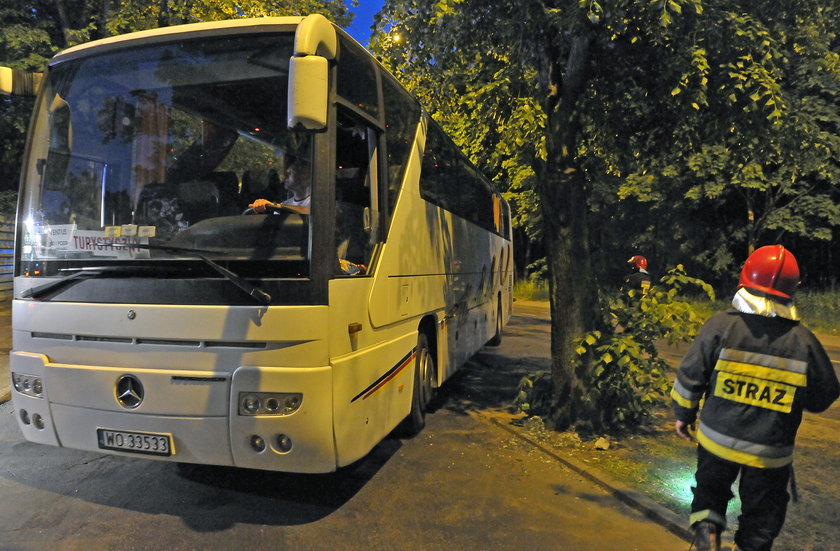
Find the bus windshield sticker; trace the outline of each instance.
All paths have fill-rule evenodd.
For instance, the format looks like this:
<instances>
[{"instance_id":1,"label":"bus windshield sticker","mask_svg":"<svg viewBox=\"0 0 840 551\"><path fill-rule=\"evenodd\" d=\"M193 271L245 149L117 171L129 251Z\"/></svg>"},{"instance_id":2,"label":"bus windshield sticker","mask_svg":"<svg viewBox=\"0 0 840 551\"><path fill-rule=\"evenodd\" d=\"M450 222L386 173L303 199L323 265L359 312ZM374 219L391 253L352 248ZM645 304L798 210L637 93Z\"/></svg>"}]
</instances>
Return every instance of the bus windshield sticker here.
<instances>
[{"instance_id":1,"label":"bus windshield sticker","mask_svg":"<svg viewBox=\"0 0 840 551\"><path fill-rule=\"evenodd\" d=\"M65 249L70 252L86 252L93 256L101 256L124 259L149 258L149 249L131 247L130 245L137 244L144 245L148 244L148 238L135 236L129 237L108 237L104 231L86 230L75 230Z\"/></svg>"}]
</instances>

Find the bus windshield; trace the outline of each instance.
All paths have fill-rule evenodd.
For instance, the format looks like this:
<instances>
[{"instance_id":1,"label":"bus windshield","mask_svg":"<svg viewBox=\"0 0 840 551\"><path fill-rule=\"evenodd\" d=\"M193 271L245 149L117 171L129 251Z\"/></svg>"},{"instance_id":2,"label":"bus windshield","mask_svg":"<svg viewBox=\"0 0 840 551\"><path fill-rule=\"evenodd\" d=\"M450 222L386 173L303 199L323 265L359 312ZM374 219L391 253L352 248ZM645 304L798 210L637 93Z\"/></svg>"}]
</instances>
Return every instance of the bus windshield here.
<instances>
[{"instance_id":1,"label":"bus windshield","mask_svg":"<svg viewBox=\"0 0 840 551\"><path fill-rule=\"evenodd\" d=\"M185 39L62 60L50 69L37 109L22 191L20 214L22 237L20 243L21 273L48 275L56 270L115 262L146 262L157 259L176 266L178 260L195 262L194 250L211 259L268 266L272 277L305 277L309 271L310 245L309 187L311 182L311 140L308 134L289 130L286 125L287 80L293 40L291 32ZM248 205L261 198L278 203L299 205L297 210L255 215ZM249 272L265 274L252 266Z\"/></svg>"}]
</instances>

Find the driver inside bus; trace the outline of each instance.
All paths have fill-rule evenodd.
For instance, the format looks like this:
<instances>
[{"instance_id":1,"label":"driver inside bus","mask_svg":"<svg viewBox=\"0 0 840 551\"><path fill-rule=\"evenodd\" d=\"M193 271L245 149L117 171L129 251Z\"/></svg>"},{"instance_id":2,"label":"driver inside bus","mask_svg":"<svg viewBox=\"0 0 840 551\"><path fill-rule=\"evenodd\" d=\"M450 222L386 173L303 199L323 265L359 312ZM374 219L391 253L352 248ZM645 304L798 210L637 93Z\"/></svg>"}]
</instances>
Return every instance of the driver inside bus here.
<instances>
[{"instance_id":1,"label":"driver inside bus","mask_svg":"<svg viewBox=\"0 0 840 551\"><path fill-rule=\"evenodd\" d=\"M266 207L280 208L306 215L310 214L311 178L311 164L306 160L288 154L285 159L285 175L284 186L290 195L287 199L277 203L261 198L248 205L257 213L266 213Z\"/></svg>"}]
</instances>

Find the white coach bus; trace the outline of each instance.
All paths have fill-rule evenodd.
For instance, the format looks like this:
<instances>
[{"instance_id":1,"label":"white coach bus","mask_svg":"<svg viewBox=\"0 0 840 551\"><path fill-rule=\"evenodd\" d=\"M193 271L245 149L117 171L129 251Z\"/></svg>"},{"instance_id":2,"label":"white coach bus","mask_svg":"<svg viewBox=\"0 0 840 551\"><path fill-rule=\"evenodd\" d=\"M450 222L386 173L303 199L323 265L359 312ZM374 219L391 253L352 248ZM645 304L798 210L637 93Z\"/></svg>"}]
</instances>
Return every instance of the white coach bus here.
<instances>
[{"instance_id":1,"label":"white coach bus","mask_svg":"<svg viewBox=\"0 0 840 551\"><path fill-rule=\"evenodd\" d=\"M40 85L24 161L17 222L11 365L14 407L21 430L29 441L84 450L183 462L296 472L329 472L362 458L396 427L410 434L421 430L431 393L487 342L498 342L512 307L512 251L509 207L410 96L359 44L320 15L186 25L127 34L71 48L53 57ZM259 198L282 202L293 187L296 207L285 206L260 214L247 207Z\"/></svg>"}]
</instances>

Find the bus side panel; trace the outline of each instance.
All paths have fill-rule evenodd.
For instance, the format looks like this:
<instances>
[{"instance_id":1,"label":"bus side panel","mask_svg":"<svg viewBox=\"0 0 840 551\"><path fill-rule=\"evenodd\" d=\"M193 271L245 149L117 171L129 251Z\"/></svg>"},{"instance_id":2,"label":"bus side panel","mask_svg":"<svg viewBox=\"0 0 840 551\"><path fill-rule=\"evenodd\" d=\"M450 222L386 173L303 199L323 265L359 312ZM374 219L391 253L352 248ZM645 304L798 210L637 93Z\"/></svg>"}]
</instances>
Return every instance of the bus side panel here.
<instances>
[{"instance_id":1,"label":"bus side panel","mask_svg":"<svg viewBox=\"0 0 840 551\"><path fill-rule=\"evenodd\" d=\"M498 296L498 270L503 239L481 229L469 222L431 204L427 203L425 208L436 211L440 220L441 234L446 245L442 250L444 264L448 266L445 291L446 297L447 340L449 353L449 359L442 375L445 380L461 365L482 348L494 333Z\"/></svg>"},{"instance_id":2,"label":"bus side panel","mask_svg":"<svg viewBox=\"0 0 840 551\"><path fill-rule=\"evenodd\" d=\"M339 466L346 465L365 455L407 415L410 409L414 366L412 354L417 343L417 324L412 320L395 323L382 328L373 328L368 311L369 296L373 287L373 278L340 278L332 280L329 287L330 319L329 342L333 368L334 407L334 428Z\"/></svg>"},{"instance_id":3,"label":"bus side panel","mask_svg":"<svg viewBox=\"0 0 840 551\"><path fill-rule=\"evenodd\" d=\"M386 243L382 245L369 300L370 323L375 327L379 328L427 313L442 310L444 306L445 269L440 251L443 245L438 219L425 209L425 202L419 197L419 184L421 160L421 151L425 138L425 123L418 124L417 135L406 165L402 189L394 209Z\"/></svg>"},{"instance_id":4,"label":"bus side panel","mask_svg":"<svg viewBox=\"0 0 840 551\"><path fill-rule=\"evenodd\" d=\"M420 149L425 140L421 125L414 151L408 162L403 187L395 208L387 242L382 248L369 303L371 323L375 328L432 313L442 320L438 359L438 384L442 384L462 364L485 344L492 334L498 295L494 275L500 265L501 238L423 199L420 195Z\"/></svg>"},{"instance_id":5,"label":"bus side panel","mask_svg":"<svg viewBox=\"0 0 840 551\"><path fill-rule=\"evenodd\" d=\"M349 464L365 455L389 433L409 413L414 382L415 356L417 334L416 330L401 336L333 360L334 394L334 425L337 453L337 465L342 466Z\"/></svg>"}]
</instances>

